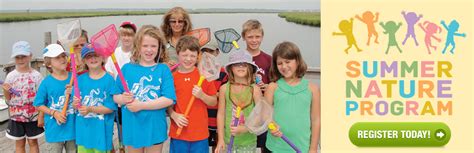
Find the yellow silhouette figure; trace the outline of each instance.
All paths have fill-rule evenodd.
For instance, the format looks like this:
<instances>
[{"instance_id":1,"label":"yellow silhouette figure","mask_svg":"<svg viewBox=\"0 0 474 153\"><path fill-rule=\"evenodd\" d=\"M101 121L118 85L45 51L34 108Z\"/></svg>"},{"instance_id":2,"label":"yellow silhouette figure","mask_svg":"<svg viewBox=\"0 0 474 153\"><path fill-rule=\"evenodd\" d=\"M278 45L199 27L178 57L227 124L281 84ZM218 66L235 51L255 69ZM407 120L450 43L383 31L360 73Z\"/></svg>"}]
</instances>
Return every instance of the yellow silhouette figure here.
<instances>
[{"instance_id":1,"label":"yellow silhouette figure","mask_svg":"<svg viewBox=\"0 0 474 153\"><path fill-rule=\"evenodd\" d=\"M345 50L345 53L348 54L348 50L354 45L358 52L363 51L357 46L355 38L353 34L353 18L350 18L350 21L346 20L343 20L339 22L339 28L341 32L332 32L333 36L339 35L343 35L346 36L348 46Z\"/></svg>"},{"instance_id":2,"label":"yellow silhouette figure","mask_svg":"<svg viewBox=\"0 0 474 153\"><path fill-rule=\"evenodd\" d=\"M375 41L373 41L377 44L379 43L378 40L378 34L375 28L374 24L378 22L379 13L377 12L375 13L375 17L374 15L371 11L367 11L362 14L362 18L358 15L357 15L354 17L367 25L368 35L367 46L371 45L370 44L370 40L373 34L375 37Z\"/></svg>"}]
</instances>

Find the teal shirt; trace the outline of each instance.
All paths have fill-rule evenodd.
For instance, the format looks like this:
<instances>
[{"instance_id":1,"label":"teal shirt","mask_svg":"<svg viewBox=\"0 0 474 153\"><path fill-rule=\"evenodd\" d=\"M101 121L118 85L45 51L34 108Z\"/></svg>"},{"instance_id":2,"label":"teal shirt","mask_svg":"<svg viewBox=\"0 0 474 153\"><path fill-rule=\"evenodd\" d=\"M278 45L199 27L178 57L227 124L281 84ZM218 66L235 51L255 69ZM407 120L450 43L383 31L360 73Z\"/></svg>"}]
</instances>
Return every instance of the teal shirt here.
<instances>
[{"instance_id":1,"label":"teal shirt","mask_svg":"<svg viewBox=\"0 0 474 153\"><path fill-rule=\"evenodd\" d=\"M305 79L302 79L300 83L295 86L291 86L286 83L282 77L276 82L278 86L275 91L273 96L274 112L274 120L280 127L281 132L303 152L308 152L310 144L311 132L311 122L310 118L312 97L312 93L308 86L309 82ZM273 152L284 153L294 153L295 151L284 141L281 138L275 137L269 132L267 136L266 146Z\"/></svg>"}]
</instances>

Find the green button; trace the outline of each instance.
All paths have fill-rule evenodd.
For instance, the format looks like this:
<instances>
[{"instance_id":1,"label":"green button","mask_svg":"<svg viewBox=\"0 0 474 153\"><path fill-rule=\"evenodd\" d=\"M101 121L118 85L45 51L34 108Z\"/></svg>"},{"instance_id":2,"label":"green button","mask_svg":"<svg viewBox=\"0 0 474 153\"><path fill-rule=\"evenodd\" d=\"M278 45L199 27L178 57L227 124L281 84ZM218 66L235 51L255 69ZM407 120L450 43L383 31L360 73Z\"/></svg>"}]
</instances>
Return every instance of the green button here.
<instances>
[{"instance_id":1,"label":"green button","mask_svg":"<svg viewBox=\"0 0 474 153\"><path fill-rule=\"evenodd\" d=\"M446 124L439 122L360 122L353 124L349 131L349 137L351 142L355 145L361 147L433 147L442 146L446 145L449 141L451 136L451 132L449 128Z\"/></svg>"}]
</instances>

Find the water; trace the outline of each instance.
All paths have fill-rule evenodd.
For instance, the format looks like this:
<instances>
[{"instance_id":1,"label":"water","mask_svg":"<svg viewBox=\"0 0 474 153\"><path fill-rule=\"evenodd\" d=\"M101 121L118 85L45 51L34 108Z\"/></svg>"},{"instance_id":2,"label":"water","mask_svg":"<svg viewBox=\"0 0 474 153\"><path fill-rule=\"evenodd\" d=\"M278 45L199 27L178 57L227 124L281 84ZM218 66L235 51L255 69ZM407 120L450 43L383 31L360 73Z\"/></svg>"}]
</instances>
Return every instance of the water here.
<instances>
[{"instance_id":1,"label":"water","mask_svg":"<svg viewBox=\"0 0 474 153\"><path fill-rule=\"evenodd\" d=\"M240 33L244 22L249 19L257 19L263 24L264 32L264 37L261 48L263 50L270 55L277 44L283 41L291 41L298 45L307 64L311 67L320 67L320 28L301 25L285 21L285 19L281 18L275 13L260 14L254 13L240 13L238 14L192 14L191 17L194 28L209 27L212 32L226 28L233 28ZM63 22L73 20L70 18L65 19L57 19L34 21L6 23L0 23L0 50L0 64L5 64L12 61L10 57L11 53L11 48L14 42L21 40L27 41L32 45L33 57L41 57L41 51L44 47L44 33L49 31L52 32L52 39L54 43L57 39L56 33L56 24ZM101 29L110 24L120 25L121 21L131 21L139 26L149 24L159 26L162 22L162 15L149 15L147 16L119 16L97 17L80 18L83 29L87 30L90 37ZM228 61L229 54L220 54L219 59L222 66ZM242 39L238 42L242 48L245 48L245 43Z\"/></svg>"}]
</instances>

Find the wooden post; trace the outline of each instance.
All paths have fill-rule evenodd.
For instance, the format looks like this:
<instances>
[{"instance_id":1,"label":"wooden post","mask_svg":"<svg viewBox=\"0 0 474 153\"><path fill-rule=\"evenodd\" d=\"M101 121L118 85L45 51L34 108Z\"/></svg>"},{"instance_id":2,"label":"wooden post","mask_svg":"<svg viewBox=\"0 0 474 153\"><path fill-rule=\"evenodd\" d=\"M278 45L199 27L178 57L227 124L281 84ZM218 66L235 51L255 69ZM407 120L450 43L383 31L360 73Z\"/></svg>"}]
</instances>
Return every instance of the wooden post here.
<instances>
[{"instance_id":1,"label":"wooden post","mask_svg":"<svg viewBox=\"0 0 474 153\"><path fill-rule=\"evenodd\" d=\"M52 43L51 32L45 32L44 35L44 45L45 47L50 44Z\"/></svg>"}]
</instances>

